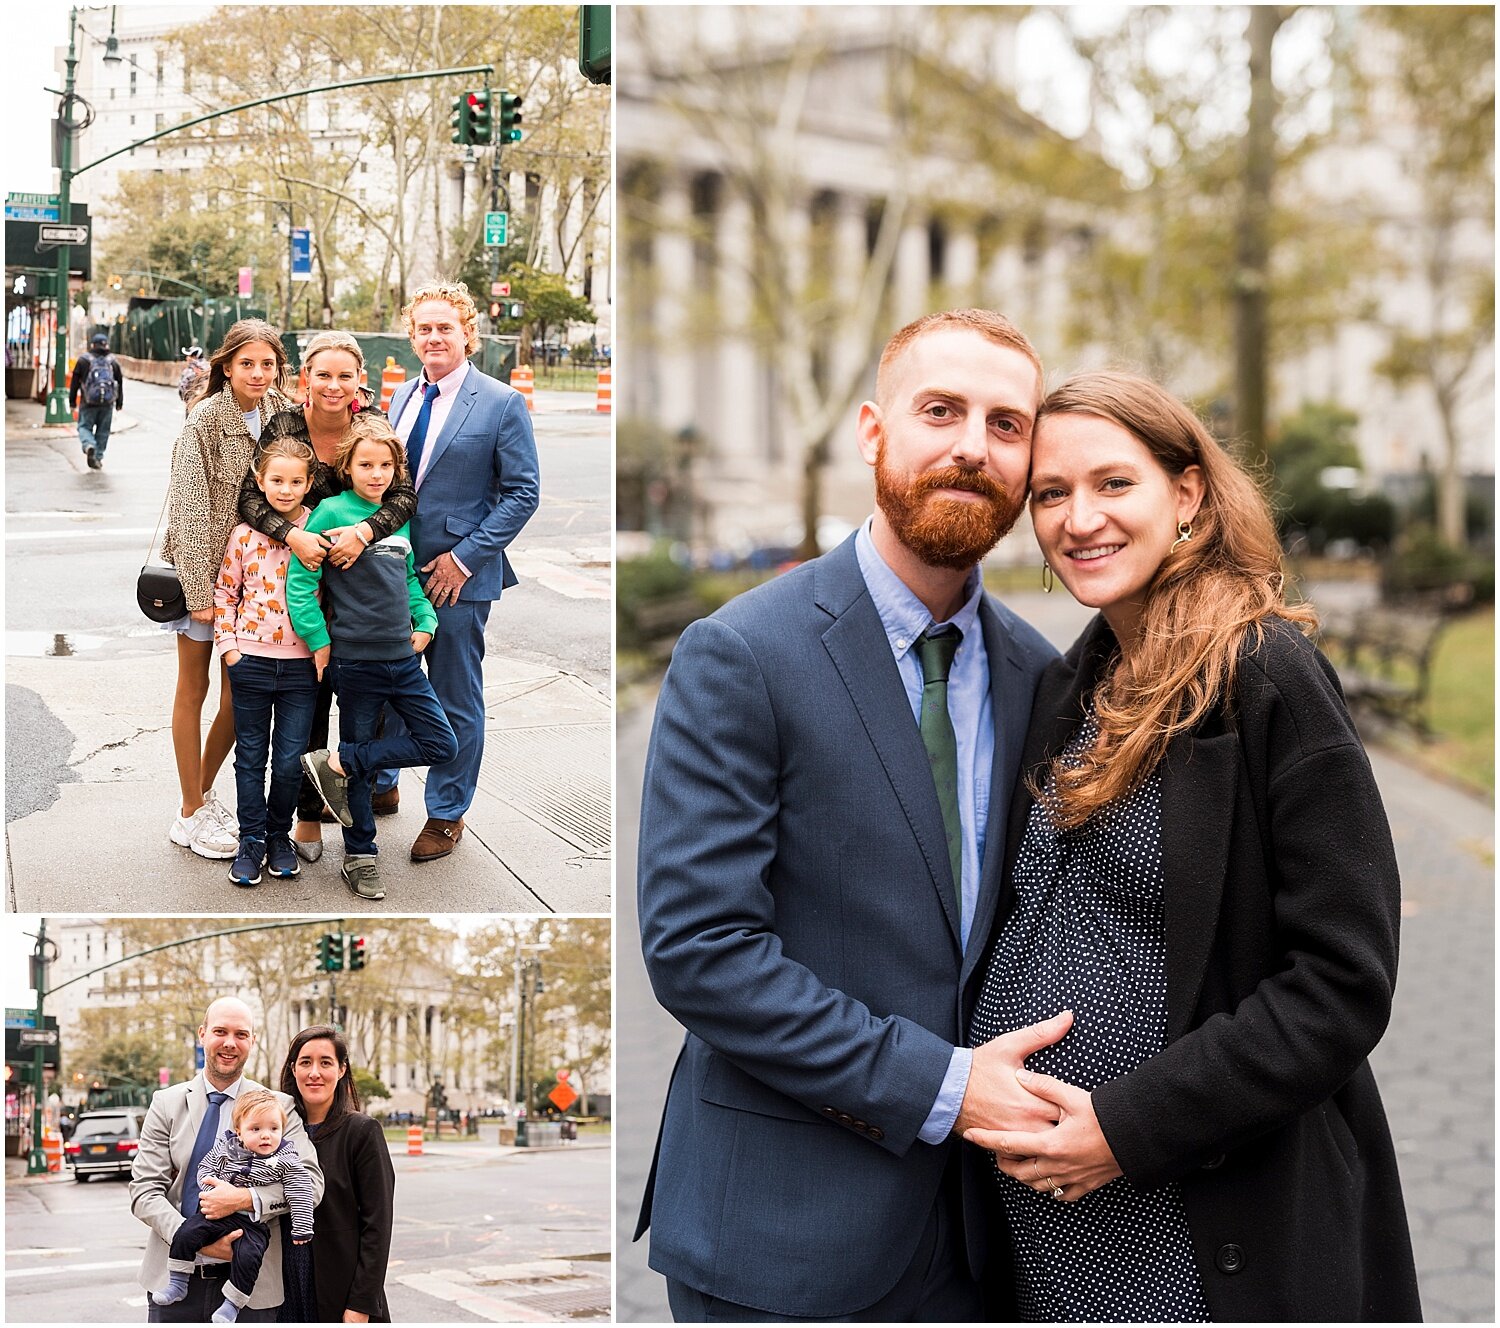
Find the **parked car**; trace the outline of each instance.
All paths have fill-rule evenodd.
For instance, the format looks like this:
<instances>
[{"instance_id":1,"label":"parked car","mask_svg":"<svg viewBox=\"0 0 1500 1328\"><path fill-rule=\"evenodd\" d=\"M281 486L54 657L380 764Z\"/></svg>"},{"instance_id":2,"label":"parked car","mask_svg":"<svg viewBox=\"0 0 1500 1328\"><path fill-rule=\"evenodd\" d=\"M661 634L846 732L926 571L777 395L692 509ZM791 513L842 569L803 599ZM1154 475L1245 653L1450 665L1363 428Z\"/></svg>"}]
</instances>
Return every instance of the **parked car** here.
<instances>
[{"instance_id":1,"label":"parked car","mask_svg":"<svg viewBox=\"0 0 1500 1328\"><path fill-rule=\"evenodd\" d=\"M146 1113L144 1108L127 1107L82 1113L64 1151L77 1182L82 1182L95 1174L130 1174L139 1145L141 1129Z\"/></svg>"}]
</instances>

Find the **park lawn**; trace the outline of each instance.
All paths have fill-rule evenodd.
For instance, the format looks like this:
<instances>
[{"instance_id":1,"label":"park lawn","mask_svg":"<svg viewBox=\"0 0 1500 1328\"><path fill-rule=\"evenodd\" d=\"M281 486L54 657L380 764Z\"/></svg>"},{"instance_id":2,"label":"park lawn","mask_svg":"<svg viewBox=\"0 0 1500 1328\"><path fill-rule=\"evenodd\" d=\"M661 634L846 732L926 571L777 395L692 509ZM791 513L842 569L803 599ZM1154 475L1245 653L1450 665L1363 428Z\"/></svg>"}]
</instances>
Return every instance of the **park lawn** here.
<instances>
[{"instance_id":1,"label":"park lawn","mask_svg":"<svg viewBox=\"0 0 1500 1328\"><path fill-rule=\"evenodd\" d=\"M1440 639L1434 660L1429 712L1435 740L1415 746L1413 756L1425 767L1469 785L1493 800L1495 789L1494 741L1495 651L1495 616L1493 607L1465 615L1449 626Z\"/></svg>"}]
</instances>

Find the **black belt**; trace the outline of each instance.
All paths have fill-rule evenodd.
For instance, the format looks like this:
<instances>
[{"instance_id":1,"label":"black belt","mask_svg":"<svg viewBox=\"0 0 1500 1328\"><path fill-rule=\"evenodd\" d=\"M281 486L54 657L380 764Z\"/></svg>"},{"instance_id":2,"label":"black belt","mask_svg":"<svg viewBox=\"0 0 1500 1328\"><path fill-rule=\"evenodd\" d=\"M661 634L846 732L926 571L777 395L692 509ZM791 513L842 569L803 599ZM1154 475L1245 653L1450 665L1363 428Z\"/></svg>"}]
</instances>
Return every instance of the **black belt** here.
<instances>
[{"instance_id":1,"label":"black belt","mask_svg":"<svg viewBox=\"0 0 1500 1328\"><path fill-rule=\"evenodd\" d=\"M195 1264L192 1275L206 1279L219 1280L228 1278L233 1270L230 1263L212 1263L210 1264Z\"/></svg>"}]
</instances>

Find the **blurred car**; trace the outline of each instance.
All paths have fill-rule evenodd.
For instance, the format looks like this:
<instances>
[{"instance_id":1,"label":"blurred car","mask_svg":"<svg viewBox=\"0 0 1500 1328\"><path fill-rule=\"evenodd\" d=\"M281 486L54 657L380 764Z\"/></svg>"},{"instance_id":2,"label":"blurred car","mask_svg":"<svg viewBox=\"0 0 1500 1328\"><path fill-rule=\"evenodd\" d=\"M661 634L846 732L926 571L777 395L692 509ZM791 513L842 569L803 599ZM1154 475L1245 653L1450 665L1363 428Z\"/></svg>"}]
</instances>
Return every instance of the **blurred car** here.
<instances>
[{"instance_id":1,"label":"blurred car","mask_svg":"<svg viewBox=\"0 0 1500 1328\"><path fill-rule=\"evenodd\" d=\"M146 1113L144 1108L125 1107L82 1113L64 1151L76 1181L80 1183L97 1174L130 1174L138 1150L141 1129Z\"/></svg>"}]
</instances>

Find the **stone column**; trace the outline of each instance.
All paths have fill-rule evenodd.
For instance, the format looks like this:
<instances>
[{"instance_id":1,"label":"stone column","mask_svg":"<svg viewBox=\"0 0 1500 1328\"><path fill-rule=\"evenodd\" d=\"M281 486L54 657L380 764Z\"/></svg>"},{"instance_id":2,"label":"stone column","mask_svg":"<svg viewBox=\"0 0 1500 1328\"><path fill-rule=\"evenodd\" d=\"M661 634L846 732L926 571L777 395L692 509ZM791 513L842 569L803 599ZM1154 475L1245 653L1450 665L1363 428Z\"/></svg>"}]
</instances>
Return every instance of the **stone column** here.
<instances>
[{"instance_id":1,"label":"stone column","mask_svg":"<svg viewBox=\"0 0 1500 1328\"><path fill-rule=\"evenodd\" d=\"M894 325L901 326L927 312L930 299L930 271L927 222L925 217L909 217L898 239L892 285L893 289Z\"/></svg>"},{"instance_id":2,"label":"stone column","mask_svg":"<svg viewBox=\"0 0 1500 1328\"><path fill-rule=\"evenodd\" d=\"M409 1072L408 1067L408 1019L407 1010L403 1007L397 1014L395 1020L395 1048L393 1062L395 1073L395 1081L390 1086L394 1090L408 1087Z\"/></svg>"},{"instance_id":3,"label":"stone column","mask_svg":"<svg viewBox=\"0 0 1500 1328\"><path fill-rule=\"evenodd\" d=\"M691 332L686 317L692 300L693 246L690 236L691 200L686 180L671 172L664 174L657 201L658 226L652 244L652 266L657 290L653 314L652 354L655 370L655 411L650 410L663 429L674 433L693 424L693 400ZM639 363L644 357L632 353L631 362Z\"/></svg>"},{"instance_id":4,"label":"stone column","mask_svg":"<svg viewBox=\"0 0 1500 1328\"><path fill-rule=\"evenodd\" d=\"M754 473L756 458L763 455L764 421L759 360L749 329L754 313L752 306L752 265L756 260L749 203L736 191L726 185L716 227L718 313L721 332L717 369L718 387L714 421L710 424L715 453L714 470L722 475L742 479Z\"/></svg>"},{"instance_id":5,"label":"stone column","mask_svg":"<svg viewBox=\"0 0 1500 1328\"><path fill-rule=\"evenodd\" d=\"M947 241L944 283L946 301L954 307L971 307L978 301L979 287L978 276L979 254L978 237L972 226L953 226L948 233Z\"/></svg>"}]
</instances>

